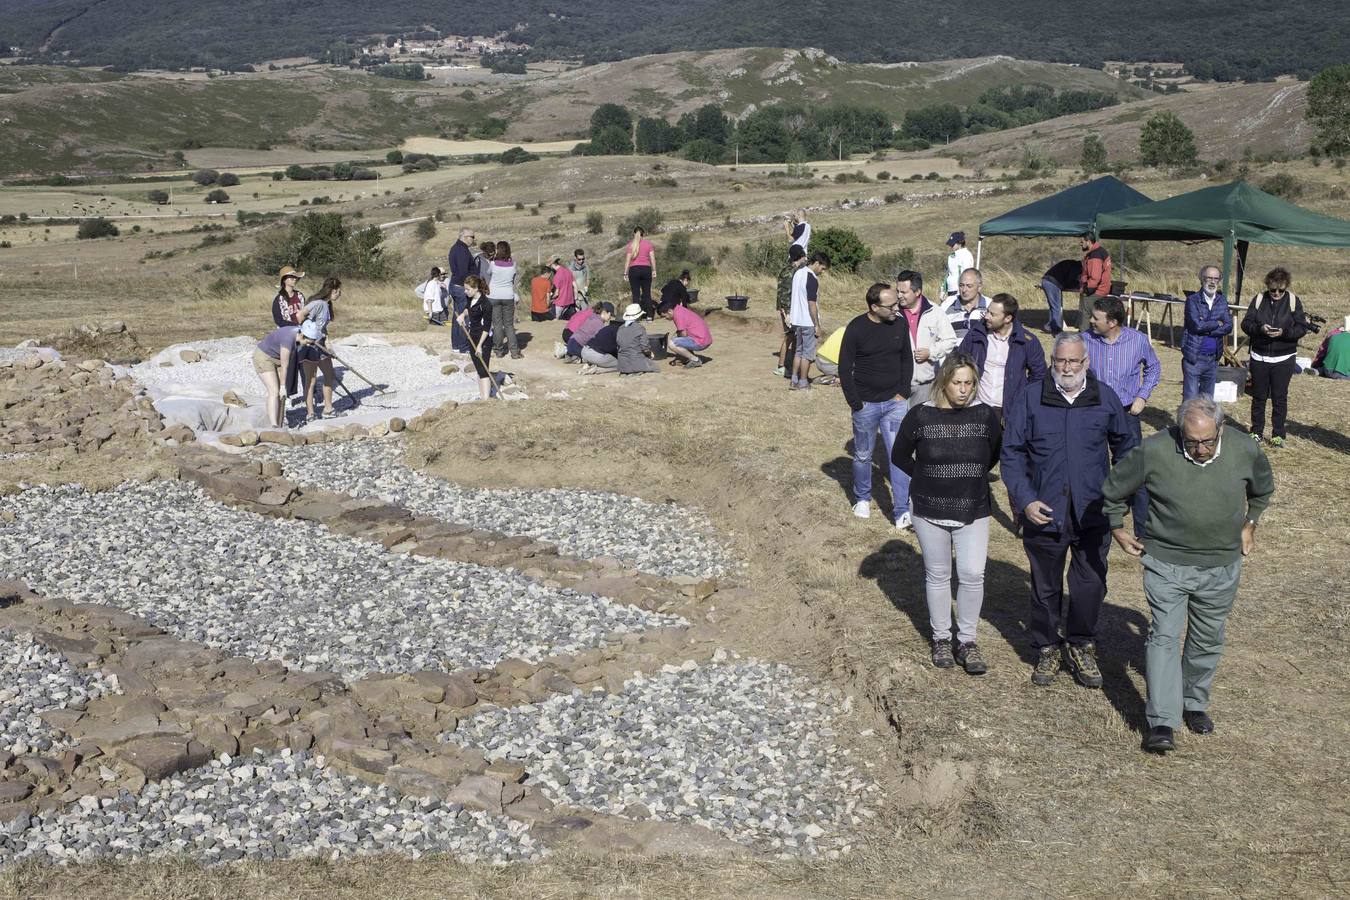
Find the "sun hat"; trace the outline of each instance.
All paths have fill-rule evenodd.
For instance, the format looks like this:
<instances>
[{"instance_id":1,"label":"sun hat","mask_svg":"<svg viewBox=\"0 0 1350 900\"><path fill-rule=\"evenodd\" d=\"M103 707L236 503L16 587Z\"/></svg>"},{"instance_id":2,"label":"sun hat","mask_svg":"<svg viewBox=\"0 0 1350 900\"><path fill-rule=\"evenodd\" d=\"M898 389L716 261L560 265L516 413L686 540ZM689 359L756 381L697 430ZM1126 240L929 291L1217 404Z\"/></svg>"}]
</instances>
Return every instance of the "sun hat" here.
<instances>
[{"instance_id":1,"label":"sun hat","mask_svg":"<svg viewBox=\"0 0 1350 900\"><path fill-rule=\"evenodd\" d=\"M946 243L949 247L959 243L963 244L966 243L966 234L962 231L958 231L951 233Z\"/></svg>"},{"instance_id":2,"label":"sun hat","mask_svg":"<svg viewBox=\"0 0 1350 900\"><path fill-rule=\"evenodd\" d=\"M300 333L306 338L312 341L320 341L323 337L323 333L322 328L317 321L308 318L300 327Z\"/></svg>"},{"instance_id":3,"label":"sun hat","mask_svg":"<svg viewBox=\"0 0 1350 900\"><path fill-rule=\"evenodd\" d=\"M635 322L643 316L643 310L640 304L633 303L627 306L624 311L623 316L625 323Z\"/></svg>"},{"instance_id":4,"label":"sun hat","mask_svg":"<svg viewBox=\"0 0 1350 900\"><path fill-rule=\"evenodd\" d=\"M293 276L299 279L305 277L305 273L297 271L296 269L290 266L285 266L280 271L278 276L279 280L283 280L289 276Z\"/></svg>"}]
</instances>

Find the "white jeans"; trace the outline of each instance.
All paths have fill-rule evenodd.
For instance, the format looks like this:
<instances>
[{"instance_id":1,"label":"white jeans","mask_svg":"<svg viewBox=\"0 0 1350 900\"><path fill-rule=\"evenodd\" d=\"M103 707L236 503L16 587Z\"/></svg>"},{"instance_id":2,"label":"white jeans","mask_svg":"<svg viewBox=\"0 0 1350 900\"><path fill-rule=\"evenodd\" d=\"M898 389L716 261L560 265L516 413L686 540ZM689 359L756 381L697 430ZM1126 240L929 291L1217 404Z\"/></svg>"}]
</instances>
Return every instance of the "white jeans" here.
<instances>
[{"instance_id":1,"label":"white jeans","mask_svg":"<svg viewBox=\"0 0 1350 900\"><path fill-rule=\"evenodd\" d=\"M955 553L958 588L956 596L957 638L960 643L974 642L983 599L990 517L985 517L960 527L938 525L914 515L912 523L922 551L925 570L925 587L933 639L950 639L952 628L952 600L951 581L953 553Z\"/></svg>"}]
</instances>

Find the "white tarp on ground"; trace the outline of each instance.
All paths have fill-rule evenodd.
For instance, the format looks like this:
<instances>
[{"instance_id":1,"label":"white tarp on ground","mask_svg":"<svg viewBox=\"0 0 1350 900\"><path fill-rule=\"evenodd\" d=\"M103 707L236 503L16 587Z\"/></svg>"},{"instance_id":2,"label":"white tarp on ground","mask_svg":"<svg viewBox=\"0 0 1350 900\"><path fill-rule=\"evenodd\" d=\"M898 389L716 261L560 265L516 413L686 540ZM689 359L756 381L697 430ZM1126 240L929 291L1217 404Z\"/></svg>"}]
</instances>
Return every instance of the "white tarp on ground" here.
<instances>
[{"instance_id":1,"label":"white tarp on ground","mask_svg":"<svg viewBox=\"0 0 1350 900\"><path fill-rule=\"evenodd\" d=\"M265 389L251 362L256 340L250 336L177 343L127 371L148 392L167 424L183 423L195 430L200 440L210 440L224 433L268 427L265 408ZM465 402L479 398L471 364L463 362L469 373L441 374L443 360L418 346L394 346L378 335L356 334L330 344L334 352L378 385L387 385L388 395L376 391L341 364L334 363L341 383L359 402L355 405L339 388L334 391L336 416L307 424L297 430L306 432L352 424L373 425L397 417L409 419L448 401ZM288 423L298 425L304 414L304 406L287 407ZM230 390L246 404L242 407L226 404L223 398ZM193 351L201 358L189 363L182 358L184 350Z\"/></svg>"}]
</instances>

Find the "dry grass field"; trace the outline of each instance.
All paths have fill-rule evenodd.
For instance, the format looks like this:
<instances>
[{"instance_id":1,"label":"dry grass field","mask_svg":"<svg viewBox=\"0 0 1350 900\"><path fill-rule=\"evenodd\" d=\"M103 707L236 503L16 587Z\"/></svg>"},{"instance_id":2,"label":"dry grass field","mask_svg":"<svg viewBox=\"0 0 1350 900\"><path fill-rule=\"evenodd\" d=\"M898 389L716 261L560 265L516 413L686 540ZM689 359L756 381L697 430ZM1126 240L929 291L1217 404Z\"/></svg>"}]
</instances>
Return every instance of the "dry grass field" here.
<instances>
[{"instance_id":1,"label":"dry grass field","mask_svg":"<svg viewBox=\"0 0 1350 900\"><path fill-rule=\"evenodd\" d=\"M1350 890L1350 653L1350 569L1343 538L1350 530L1350 397L1345 384L1298 376L1291 389L1289 445L1272 453L1278 492L1245 569L1211 708L1219 730L1205 739L1182 733L1178 753L1159 759L1140 752L1147 611L1136 563L1113 551L1102 633L1103 691L1079 689L1064 676L1048 690L1029 685L1026 562L1000 489L980 638L993 670L981 680L928 666L922 565L912 532L898 535L883 517L860 521L849 515L848 410L834 388L793 395L772 373L777 342L771 279L744 270L741 246L781 232L782 213L805 205L813 225L852 227L879 255L913 247L922 270L936 281L945 237L1072 181L1068 170L1042 185L976 179L838 184L817 179L803 186L764 174L661 160L566 158L499 169L456 169L376 182L382 190L336 206L370 224L441 212L438 237L422 243L410 225L388 229L388 245L403 258L401 279L389 284L349 283L334 333L379 330L426 340L410 288L439 260L462 222L485 238L508 238L522 262L586 246L603 280L600 299L622 299L615 223L641 206L654 206L714 261L715 273L699 283L702 306L718 307L724 293L749 294L749 313L711 312L711 364L697 371L670 370L643 379L583 378L548 354L559 325L521 323L531 340L514 370L532 401L469 405L413 439L412 457L434 474L472 485L601 488L702 506L746 562L756 601L724 611L727 644L802 667L849 688L861 712L856 719L886 738L882 768L890 802L853 856L836 863L641 861L560 856L533 867L487 869L432 859L243 865L207 870L174 862L53 870L24 867L0 872L1 897L420 897L993 896L1337 896ZM47 241L0 251L0 345L56 333L88 320L124 319L147 353L176 341L267 331L268 278L219 278L221 260L247 253L257 231L237 230L230 245L198 248L202 235L163 230L79 243L54 227ZM1334 321L1349 312L1350 263L1343 252L1253 246L1249 285L1274 264L1286 265L1308 307ZM1051 260L1077 252L1074 242L999 240L985 243L986 292L1009 291L1024 299L1032 325L1043 321L1043 302L1032 287ZM1191 287L1196 269L1221 254L1217 245L1157 245L1124 274L1133 287L1177 292ZM1303 204L1335 216L1344 205L1328 196L1346 183L1343 170L1300 163L1256 167L1252 178L1288 171L1304 188ZM825 324L835 328L860 311L869 278L831 273L823 281ZM1165 427L1180 396L1180 355L1159 342L1165 378L1144 416L1149 428ZM0 464L0 483L93 476L67 467L43 473L11 460ZM1158 198L1204 184L1151 173L1130 181ZM659 277L673 275L662 253L669 236L657 235ZM584 233L590 211L604 215L603 235ZM647 184L655 175L675 179L675 188ZM266 186L246 176L240 196Z\"/></svg>"}]
</instances>

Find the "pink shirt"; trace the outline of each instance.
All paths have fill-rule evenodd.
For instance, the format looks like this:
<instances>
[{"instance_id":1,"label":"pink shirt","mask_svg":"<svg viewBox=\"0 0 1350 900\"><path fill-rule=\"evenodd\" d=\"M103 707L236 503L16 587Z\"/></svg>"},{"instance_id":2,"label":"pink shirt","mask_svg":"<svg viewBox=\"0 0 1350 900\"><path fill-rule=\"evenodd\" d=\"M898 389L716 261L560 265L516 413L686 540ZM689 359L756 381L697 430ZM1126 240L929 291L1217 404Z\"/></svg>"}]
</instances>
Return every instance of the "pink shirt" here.
<instances>
[{"instance_id":1,"label":"pink shirt","mask_svg":"<svg viewBox=\"0 0 1350 900\"><path fill-rule=\"evenodd\" d=\"M557 292L554 301L554 305L559 308L563 308L573 305L575 301L575 282L574 273L566 266L559 266L553 273L553 285Z\"/></svg>"},{"instance_id":2,"label":"pink shirt","mask_svg":"<svg viewBox=\"0 0 1350 900\"><path fill-rule=\"evenodd\" d=\"M904 315L908 325L911 337L911 346L917 349L919 324L922 314L921 303L916 303L915 307L911 310L907 309L901 309Z\"/></svg>"},{"instance_id":3,"label":"pink shirt","mask_svg":"<svg viewBox=\"0 0 1350 900\"><path fill-rule=\"evenodd\" d=\"M566 327L575 333L578 327L590 318L598 315L592 308L586 307L575 314L568 322Z\"/></svg>"},{"instance_id":4,"label":"pink shirt","mask_svg":"<svg viewBox=\"0 0 1350 900\"><path fill-rule=\"evenodd\" d=\"M639 241L637 253L629 263L630 266L651 266L651 255L653 251L653 245L644 238ZM631 241L629 246L631 252Z\"/></svg>"},{"instance_id":5,"label":"pink shirt","mask_svg":"<svg viewBox=\"0 0 1350 900\"><path fill-rule=\"evenodd\" d=\"M712 341L710 332L704 320L685 306L677 305L672 312L673 321L677 330L683 332L698 343L706 346L711 345Z\"/></svg>"}]
</instances>

